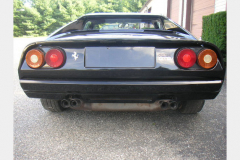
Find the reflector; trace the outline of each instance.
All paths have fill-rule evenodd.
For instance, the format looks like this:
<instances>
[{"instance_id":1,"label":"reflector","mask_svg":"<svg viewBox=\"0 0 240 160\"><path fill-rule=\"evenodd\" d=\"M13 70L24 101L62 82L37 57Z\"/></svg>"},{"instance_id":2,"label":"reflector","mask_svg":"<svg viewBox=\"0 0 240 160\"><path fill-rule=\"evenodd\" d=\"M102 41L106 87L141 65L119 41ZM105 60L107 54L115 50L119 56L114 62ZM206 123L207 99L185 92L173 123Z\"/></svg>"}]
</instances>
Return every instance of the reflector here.
<instances>
[{"instance_id":1,"label":"reflector","mask_svg":"<svg viewBox=\"0 0 240 160\"><path fill-rule=\"evenodd\" d=\"M212 68L216 65L217 61L217 56L215 52L213 50L209 49L204 49L206 50L201 51L198 56L198 64L202 67L206 69L208 69Z\"/></svg>"},{"instance_id":2,"label":"reflector","mask_svg":"<svg viewBox=\"0 0 240 160\"><path fill-rule=\"evenodd\" d=\"M64 61L65 61L65 57L63 51L59 49L55 48L54 49L50 49L46 54L45 56L46 62L50 67L57 68L63 65Z\"/></svg>"},{"instance_id":3,"label":"reflector","mask_svg":"<svg viewBox=\"0 0 240 160\"><path fill-rule=\"evenodd\" d=\"M43 66L44 62L44 54L41 50L37 49L33 49L29 51L28 51L26 55L26 62L28 65L30 67L36 69L34 68L39 68Z\"/></svg>"}]
</instances>

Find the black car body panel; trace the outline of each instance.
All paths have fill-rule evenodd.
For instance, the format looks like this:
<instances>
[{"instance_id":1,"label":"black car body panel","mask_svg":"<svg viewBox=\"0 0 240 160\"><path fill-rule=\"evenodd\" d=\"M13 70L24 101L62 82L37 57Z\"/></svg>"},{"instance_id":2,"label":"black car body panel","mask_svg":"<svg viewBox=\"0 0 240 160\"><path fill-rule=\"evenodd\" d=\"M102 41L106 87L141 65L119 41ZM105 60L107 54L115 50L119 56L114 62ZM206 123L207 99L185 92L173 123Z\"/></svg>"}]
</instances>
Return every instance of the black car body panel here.
<instances>
[{"instance_id":1,"label":"black car body panel","mask_svg":"<svg viewBox=\"0 0 240 160\"><path fill-rule=\"evenodd\" d=\"M85 19L94 18L98 15L85 16L67 26L60 29L52 34L44 41L33 43L27 46L23 52L19 67L19 77L21 86L28 97L36 98L63 99L72 95L80 97L84 102L154 102L160 99L173 99L178 101L185 100L214 99L220 91L224 80L225 72L225 68L221 54L218 48L214 45L207 42L196 40L189 32L187 33L172 31L133 31L129 30L125 31L96 31L70 32L72 26L82 22ZM33 69L28 66L25 59L26 53L32 49L37 48L41 49L46 54L49 49L58 47L65 51L66 61L62 67L54 69L46 65L39 69ZM179 66L176 61L176 52L183 48L190 48L198 55L203 49L211 49L217 53L218 59L217 64L212 69L203 69L196 63L190 68L184 69ZM129 15L129 18L139 16L144 15ZM153 16L160 18L167 18L160 16ZM107 15L99 15L103 17ZM122 18L121 14L118 18Z\"/></svg>"}]
</instances>

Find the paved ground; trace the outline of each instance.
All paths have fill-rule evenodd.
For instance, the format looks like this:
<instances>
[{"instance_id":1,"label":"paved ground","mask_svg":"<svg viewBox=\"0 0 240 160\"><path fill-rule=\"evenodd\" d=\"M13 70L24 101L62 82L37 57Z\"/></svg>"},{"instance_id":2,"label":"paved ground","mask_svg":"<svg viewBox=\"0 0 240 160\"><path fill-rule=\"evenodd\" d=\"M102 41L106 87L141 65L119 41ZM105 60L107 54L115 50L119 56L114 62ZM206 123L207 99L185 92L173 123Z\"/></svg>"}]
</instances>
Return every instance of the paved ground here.
<instances>
[{"instance_id":1,"label":"paved ground","mask_svg":"<svg viewBox=\"0 0 240 160\"><path fill-rule=\"evenodd\" d=\"M18 38L14 40L14 142L14 159L88 159L150 159L180 159L226 159L226 85L224 84L221 92L215 100L210 100L206 101L204 109L198 115L182 115L173 111L157 112L92 112L68 110L62 113L52 113L44 110L41 106L39 99L29 99L23 92L18 81L17 68L21 51L29 42L45 38L31 39L22 39Z\"/></svg>"}]
</instances>

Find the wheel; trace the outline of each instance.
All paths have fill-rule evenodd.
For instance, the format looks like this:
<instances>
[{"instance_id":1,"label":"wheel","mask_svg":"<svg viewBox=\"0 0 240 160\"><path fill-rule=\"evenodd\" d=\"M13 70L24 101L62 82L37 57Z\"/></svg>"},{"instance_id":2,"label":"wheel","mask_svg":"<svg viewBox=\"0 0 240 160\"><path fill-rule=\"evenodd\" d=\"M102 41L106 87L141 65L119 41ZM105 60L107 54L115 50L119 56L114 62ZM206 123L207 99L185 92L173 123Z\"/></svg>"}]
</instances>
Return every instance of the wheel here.
<instances>
[{"instance_id":1,"label":"wheel","mask_svg":"<svg viewBox=\"0 0 240 160\"><path fill-rule=\"evenodd\" d=\"M44 109L49 110L47 111L57 112L61 112L66 109L64 108L60 105L60 100L50 99L40 99L42 105Z\"/></svg>"},{"instance_id":2,"label":"wheel","mask_svg":"<svg viewBox=\"0 0 240 160\"><path fill-rule=\"evenodd\" d=\"M190 101L185 101L180 103L179 106L178 112L179 110L181 113L190 114L195 114L201 111L204 105L205 101L206 100L188 100Z\"/></svg>"}]
</instances>

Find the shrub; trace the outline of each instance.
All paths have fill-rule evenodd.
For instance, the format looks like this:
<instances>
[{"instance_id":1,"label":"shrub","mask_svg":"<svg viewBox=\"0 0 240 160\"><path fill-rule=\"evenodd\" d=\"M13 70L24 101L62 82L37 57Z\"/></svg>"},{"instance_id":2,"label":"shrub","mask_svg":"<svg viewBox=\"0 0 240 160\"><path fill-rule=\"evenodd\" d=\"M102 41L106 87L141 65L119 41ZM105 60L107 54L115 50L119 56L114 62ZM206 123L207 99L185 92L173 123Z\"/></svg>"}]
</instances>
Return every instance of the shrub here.
<instances>
[{"instance_id":1,"label":"shrub","mask_svg":"<svg viewBox=\"0 0 240 160\"><path fill-rule=\"evenodd\" d=\"M220 50L223 55L224 61L226 61L226 11L222 11L224 12L220 12L206 16L203 16L202 36L202 40L207 41L216 45Z\"/></svg>"}]
</instances>

